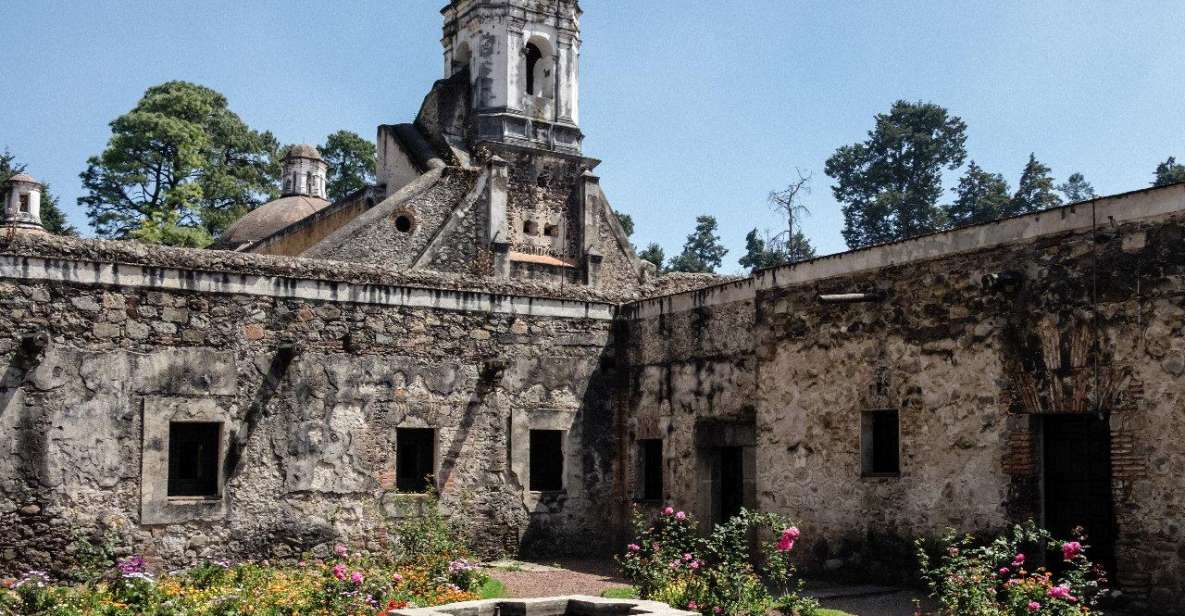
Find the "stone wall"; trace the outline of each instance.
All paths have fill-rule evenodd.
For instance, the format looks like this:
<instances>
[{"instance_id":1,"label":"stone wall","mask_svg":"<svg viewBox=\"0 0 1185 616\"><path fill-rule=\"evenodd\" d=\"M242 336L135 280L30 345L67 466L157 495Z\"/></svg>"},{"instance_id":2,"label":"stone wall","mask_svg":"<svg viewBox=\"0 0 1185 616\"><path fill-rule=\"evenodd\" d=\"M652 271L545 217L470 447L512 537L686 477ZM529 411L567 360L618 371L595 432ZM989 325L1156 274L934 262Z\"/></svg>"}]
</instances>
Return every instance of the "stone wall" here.
<instances>
[{"instance_id":1,"label":"stone wall","mask_svg":"<svg viewBox=\"0 0 1185 616\"><path fill-rule=\"evenodd\" d=\"M118 246L93 241L23 241L3 246L0 269L0 428L7 436L0 462L0 570L9 575L30 568L66 568L81 535L110 530L126 545L172 567L200 558L296 558L306 549L321 555L337 541L374 547L375 530L418 512L424 497L399 493L394 486L397 427L431 427L437 430L436 482L446 511L471 522L472 541L483 553L552 553L588 548L579 538L604 534L608 525L600 504L611 498L615 462L609 384L613 365L602 360L610 343L612 306L575 301L366 285L285 277L301 269L300 261ZM223 421L220 497L195 500L166 497L167 427L170 421ZM529 491L529 429L566 430L564 492L539 494ZM133 257L142 249L148 262L222 263L221 271L154 268L81 258L79 254ZM366 267L337 267L339 276L362 275Z\"/></svg>"},{"instance_id":2,"label":"stone wall","mask_svg":"<svg viewBox=\"0 0 1185 616\"><path fill-rule=\"evenodd\" d=\"M721 442L688 432L694 426L725 434L752 420L756 451L744 477L746 502L791 516L803 528L802 554L809 568L834 575L908 577L913 568L910 542L947 530L988 531L1045 514L1041 431L1046 415L1099 413L1106 417L1111 447L1111 489L1118 581L1128 595L1162 608L1185 601L1185 529L1179 523L1185 500L1177 487L1185 470L1185 428L1178 422L1185 383L1185 186L1134 194L765 272L754 278L627 306L630 389L623 406L623 472L637 468L635 439L665 437L667 500L711 520L709 458ZM900 473L884 476L865 471L863 412L897 410L900 424ZM820 300L824 295L850 295L835 303ZM743 430L731 445L748 446Z\"/></svg>"}]
</instances>

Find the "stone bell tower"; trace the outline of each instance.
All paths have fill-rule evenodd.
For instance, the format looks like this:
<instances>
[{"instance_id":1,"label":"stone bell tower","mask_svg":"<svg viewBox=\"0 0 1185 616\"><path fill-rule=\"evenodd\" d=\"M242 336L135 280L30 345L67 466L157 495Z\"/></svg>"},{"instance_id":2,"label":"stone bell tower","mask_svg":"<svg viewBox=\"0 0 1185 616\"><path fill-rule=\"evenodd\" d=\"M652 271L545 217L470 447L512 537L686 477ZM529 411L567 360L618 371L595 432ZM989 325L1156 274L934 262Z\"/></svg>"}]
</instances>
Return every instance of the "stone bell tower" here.
<instances>
[{"instance_id":1,"label":"stone bell tower","mask_svg":"<svg viewBox=\"0 0 1185 616\"><path fill-rule=\"evenodd\" d=\"M579 105L580 7L577 0L453 0L442 11L444 22L445 79L468 69L472 91L474 140L539 148L570 154L580 154L583 135L579 128Z\"/></svg>"},{"instance_id":2,"label":"stone bell tower","mask_svg":"<svg viewBox=\"0 0 1185 616\"><path fill-rule=\"evenodd\" d=\"M41 196L43 187L36 179L22 173L11 177L3 187L3 216L0 220L0 228L21 230L27 232L41 233L45 232L40 215Z\"/></svg>"}]
</instances>

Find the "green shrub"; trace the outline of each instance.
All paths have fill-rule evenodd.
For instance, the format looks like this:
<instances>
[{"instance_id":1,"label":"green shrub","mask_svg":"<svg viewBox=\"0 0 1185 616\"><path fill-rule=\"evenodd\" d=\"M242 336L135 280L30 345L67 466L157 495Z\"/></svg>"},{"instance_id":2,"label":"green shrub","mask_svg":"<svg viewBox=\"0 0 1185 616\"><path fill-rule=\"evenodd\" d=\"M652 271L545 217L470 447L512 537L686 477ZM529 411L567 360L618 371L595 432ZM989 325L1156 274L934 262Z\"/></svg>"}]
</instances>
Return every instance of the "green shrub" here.
<instances>
[{"instance_id":1,"label":"green shrub","mask_svg":"<svg viewBox=\"0 0 1185 616\"><path fill-rule=\"evenodd\" d=\"M744 510L728 522L718 526L706 537L698 535L693 517L669 507L652 523L636 511L634 515L635 540L618 559L624 575L637 589L639 596L708 615L720 614L762 616L775 609L800 616L812 616L817 608L816 602L801 595L801 583L791 562L791 554L800 531L781 516ZM760 542L756 555L751 554L751 538L759 534L773 535L774 539Z\"/></svg>"}]
</instances>

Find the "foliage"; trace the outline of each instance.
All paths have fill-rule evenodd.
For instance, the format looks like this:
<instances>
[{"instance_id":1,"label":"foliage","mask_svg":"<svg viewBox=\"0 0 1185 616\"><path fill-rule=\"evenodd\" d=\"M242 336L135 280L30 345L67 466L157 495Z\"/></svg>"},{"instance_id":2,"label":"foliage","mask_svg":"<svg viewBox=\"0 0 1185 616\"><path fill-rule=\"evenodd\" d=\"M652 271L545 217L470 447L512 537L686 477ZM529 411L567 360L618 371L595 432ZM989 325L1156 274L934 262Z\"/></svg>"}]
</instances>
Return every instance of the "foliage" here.
<instances>
[{"instance_id":1,"label":"foliage","mask_svg":"<svg viewBox=\"0 0 1185 616\"><path fill-rule=\"evenodd\" d=\"M1155 176L1153 186L1158 187L1165 186L1181 182L1185 182L1185 164L1179 164L1174 157L1169 157L1167 160L1159 164L1155 171Z\"/></svg>"},{"instance_id":2,"label":"foliage","mask_svg":"<svg viewBox=\"0 0 1185 616\"><path fill-rule=\"evenodd\" d=\"M1040 211L1061 205L1063 200L1054 192L1053 180L1048 167L1039 162L1032 153L1019 181L1017 191L1003 214L1009 216L1031 213Z\"/></svg>"},{"instance_id":3,"label":"foliage","mask_svg":"<svg viewBox=\"0 0 1185 616\"><path fill-rule=\"evenodd\" d=\"M635 224L631 216L627 214L615 213L627 237L632 237L635 230Z\"/></svg>"},{"instance_id":4,"label":"foliage","mask_svg":"<svg viewBox=\"0 0 1185 616\"><path fill-rule=\"evenodd\" d=\"M780 516L770 513L757 513L745 510L727 522L717 526L707 538L698 534L694 517L667 507L653 523L635 510L633 522L636 539L618 559L624 575L636 587L639 597L658 601L707 615L719 614L763 616L773 609L803 616L812 616L817 608L817 603L800 595L801 585L790 559L799 531ZM756 534L771 534L777 539L761 542L756 558L751 558L751 538Z\"/></svg>"},{"instance_id":5,"label":"foliage","mask_svg":"<svg viewBox=\"0 0 1185 616\"><path fill-rule=\"evenodd\" d=\"M793 235L779 237L759 237L757 229L753 229L746 237L746 254L740 258L739 263L742 267L755 271L810 259L815 257L815 251L808 238L800 231L796 231Z\"/></svg>"},{"instance_id":6,"label":"foliage","mask_svg":"<svg viewBox=\"0 0 1185 616\"><path fill-rule=\"evenodd\" d=\"M290 614L371 616L406 607L426 607L505 594L505 588L489 579L454 538L442 535L448 526L438 514L429 514L419 522L408 522L399 529L415 536L400 537L399 550L376 553L355 552L339 544L331 558L324 560L308 558L293 566L271 566L267 562L235 564L214 561L156 577L149 572L143 559L135 555L105 568L98 577L89 573L72 576L75 584L55 584L42 572L30 572L18 580L9 580L0 585L0 612L36 616L130 616L139 614L213 616L248 614L267 616L286 616Z\"/></svg>"},{"instance_id":7,"label":"foliage","mask_svg":"<svg viewBox=\"0 0 1185 616\"><path fill-rule=\"evenodd\" d=\"M253 131L228 108L227 98L213 90L192 83L173 81L149 88L134 109L111 122L112 135L104 152L89 159L87 168L81 175L85 194L79 200L99 237L115 239L139 238L144 241L190 245L206 244L234 220L252 207L273 198L279 173L278 143L270 133Z\"/></svg>"},{"instance_id":8,"label":"foliage","mask_svg":"<svg viewBox=\"0 0 1185 616\"><path fill-rule=\"evenodd\" d=\"M1046 531L1031 522L1016 527L985 545L978 544L972 537L949 533L943 540L944 551L935 564L921 542L917 547L924 578L932 591L932 596L942 607L942 614L952 616L1061 616L1101 614L1095 607L1106 582L1101 571L1088 560L1082 541L1057 541ZM1065 569L1057 575L1041 567L1029 571L1034 556L1051 547L1058 549Z\"/></svg>"},{"instance_id":9,"label":"foliage","mask_svg":"<svg viewBox=\"0 0 1185 616\"><path fill-rule=\"evenodd\" d=\"M878 114L866 141L841 147L826 161L825 172L837 182L831 187L835 197L842 205L845 222L842 233L850 248L859 248L898 240L938 230L942 216L937 204L942 192L942 168L957 169L965 159L966 123L937 104L899 100L887 114Z\"/></svg>"},{"instance_id":10,"label":"foliage","mask_svg":"<svg viewBox=\"0 0 1185 616\"><path fill-rule=\"evenodd\" d=\"M376 148L374 144L354 132L342 130L328 136L324 145L318 147L328 167L327 188L328 199L335 202L346 197L355 192L374 184L376 171Z\"/></svg>"},{"instance_id":11,"label":"foliage","mask_svg":"<svg viewBox=\"0 0 1185 616\"><path fill-rule=\"evenodd\" d=\"M969 165L967 171L953 190L957 196L954 202L944 208L948 225L952 228L992 221L1001 217L1009 204L1010 200L1008 183L1002 175L989 173L983 169L973 160Z\"/></svg>"},{"instance_id":12,"label":"foliage","mask_svg":"<svg viewBox=\"0 0 1185 616\"><path fill-rule=\"evenodd\" d=\"M1083 174L1079 173L1074 173L1069 176L1066 182L1057 186L1057 190L1062 193L1067 203L1073 203L1090 200L1098 197L1091 184L1087 182Z\"/></svg>"},{"instance_id":13,"label":"foliage","mask_svg":"<svg viewBox=\"0 0 1185 616\"><path fill-rule=\"evenodd\" d=\"M643 260L652 263L656 266L658 272L662 273L664 271L665 253L661 246L656 243L650 243L645 249L638 253L638 257Z\"/></svg>"},{"instance_id":14,"label":"foliage","mask_svg":"<svg viewBox=\"0 0 1185 616\"><path fill-rule=\"evenodd\" d=\"M43 227L50 233L59 235L76 236L78 231L69 224L56 195L51 192L49 184L43 184L40 207L40 216ZM0 187L4 186L8 179L15 175L26 171L25 165L16 162L15 156L6 151L0 154Z\"/></svg>"},{"instance_id":15,"label":"foliage","mask_svg":"<svg viewBox=\"0 0 1185 616\"><path fill-rule=\"evenodd\" d=\"M718 225L716 218L712 216L703 215L697 217L695 231L687 237L682 253L671 259L668 270L673 272L714 273L720 266L724 257L728 251L721 243L721 237L717 235Z\"/></svg>"}]
</instances>

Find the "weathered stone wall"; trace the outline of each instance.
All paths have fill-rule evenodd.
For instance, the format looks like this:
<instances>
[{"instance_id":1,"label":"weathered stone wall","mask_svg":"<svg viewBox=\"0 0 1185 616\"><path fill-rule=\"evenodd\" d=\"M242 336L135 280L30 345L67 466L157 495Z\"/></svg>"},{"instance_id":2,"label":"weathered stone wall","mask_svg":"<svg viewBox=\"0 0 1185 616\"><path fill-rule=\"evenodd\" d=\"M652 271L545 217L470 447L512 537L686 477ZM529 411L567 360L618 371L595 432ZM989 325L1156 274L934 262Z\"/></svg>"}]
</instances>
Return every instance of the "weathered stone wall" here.
<instances>
[{"instance_id":1,"label":"weathered stone wall","mask_svg":"<svg viewBox=\"0 0 1185 616\"><path fill-rule=\"evenodd\" d=\"M989 531L1043 514L1041 416L1102 411L1108 417L1118 580L1127 593L1164 612L1185 599L1185 528L1179 523L1185 500L1179 488L1185 468L1185 429L1179 421L1185 378L1185 192L1177 186L1158 193L1140 193L997 224L774 270L752 279L627 306L630 390L623 406L623 472L635 469L636 438L666 438L666 495L673 504L711 519L702 499L713 488L703 472L708 449L719 444L687 432L692 424L711 425L722 413L743 422L749 409L755 425L756 506L790 515L803 528L802 554L809 567L835 574L909 576L914 569L909 542L951 529ZM862 462L862 411L897 409L900 419L900 475L866 476ZM866 302L823 303L820 294L872 293ZM993 284L985 275L1018 272L1019 285ZM1108 223L1091 230L1091 217Z\"/></svg>"},{"instance_id":2,"label":"weathered stone wall","mask_svg":"<svg viewBox=\"0 0 1185 616\"><path fill-rule=\"evenodd\" d=\"M215 277L226 289L253 288L247 283L282 262L262 257L235 257L231 262L252 264L251 276L225 273L190 279L191 291L166 267L147 275L131 265L117 270L124 284L93 284L86 262L51 270L34 256L7 259L0 280L0 427L4 435L0 469L0 571L68 567L78 534L111 529L129 546L174 567L199 558L294 558L307 549L321 554L337 540L359 545L374 541L374 531L418 510L422 497L395 492L395 428L432 426L438 430L437 481L446 510L471 522L474 544L484 552L586 550L584 538L607 532L601 503L611 498L614 436L604 352L610 344L611 312L571 303L488 301L486 310L454 310L398 304L392 291L368 294L376 301L322 301L301 297L305 284L275 282L276 294L204 292L200 281ZM224 420L223 497L198 503L161 498L160 427L171 419ZM529 429L566 429L564 493L529 493ZM118 251L76 241L6 246L18 252L51 254ZM211 259L163 249L148 261ZM110 265L95 264L95 279L110 279ZM449 291L436 291L438 305L446 305ZM340 284L341 297L357 296Z\"/></svg>"}]
</instances>

